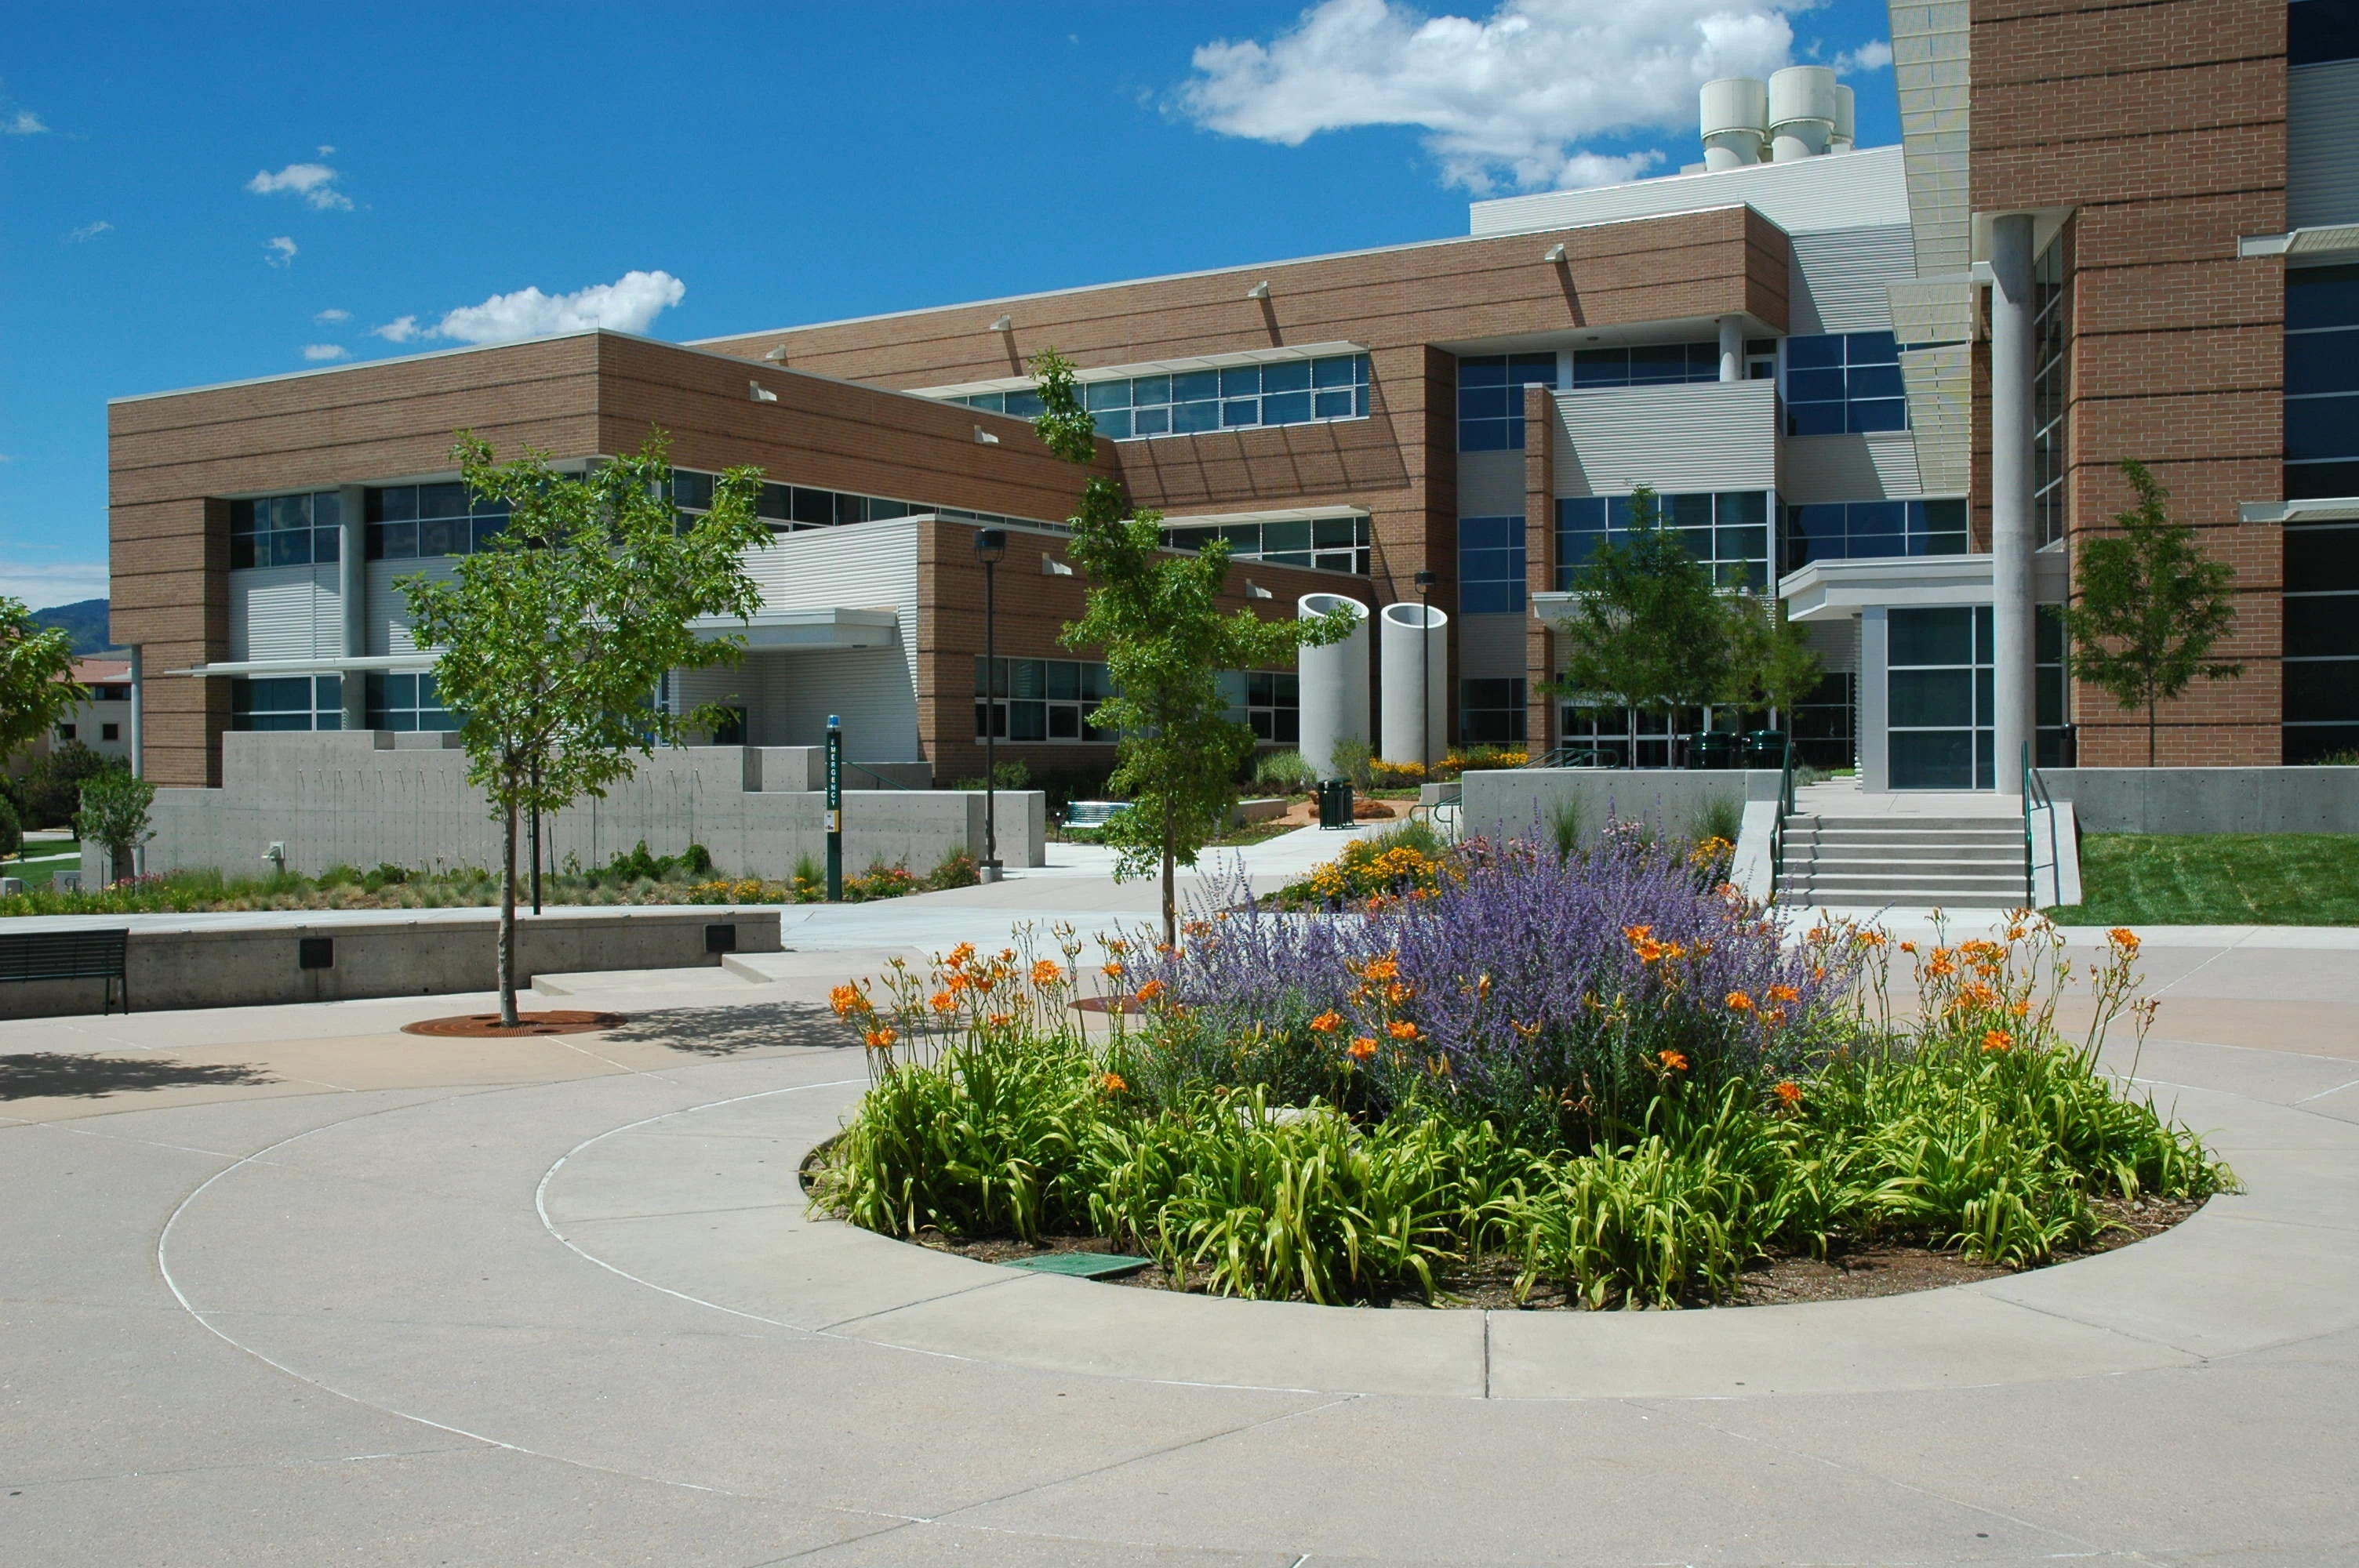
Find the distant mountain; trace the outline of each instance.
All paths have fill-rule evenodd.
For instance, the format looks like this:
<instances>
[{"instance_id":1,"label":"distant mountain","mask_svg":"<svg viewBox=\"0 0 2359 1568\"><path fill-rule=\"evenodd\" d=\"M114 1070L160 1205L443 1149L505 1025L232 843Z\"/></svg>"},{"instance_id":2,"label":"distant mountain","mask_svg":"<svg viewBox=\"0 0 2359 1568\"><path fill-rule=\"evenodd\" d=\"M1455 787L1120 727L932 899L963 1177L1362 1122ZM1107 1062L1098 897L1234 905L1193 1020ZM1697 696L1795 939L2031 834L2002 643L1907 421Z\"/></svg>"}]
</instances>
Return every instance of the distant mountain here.
<instances>
[{"instance_id":1,"label":"distant mountain","mask_svg":"<svg viewBox=\"0 0 2359 1568\"><path fill-rule=\"evenodd\" d=\"M87 656L122 651L111 643L108 625L109 601L102 597L32 611L35 622L65 630L71 635L74 652Z\"/></svg>"}]
</instances>

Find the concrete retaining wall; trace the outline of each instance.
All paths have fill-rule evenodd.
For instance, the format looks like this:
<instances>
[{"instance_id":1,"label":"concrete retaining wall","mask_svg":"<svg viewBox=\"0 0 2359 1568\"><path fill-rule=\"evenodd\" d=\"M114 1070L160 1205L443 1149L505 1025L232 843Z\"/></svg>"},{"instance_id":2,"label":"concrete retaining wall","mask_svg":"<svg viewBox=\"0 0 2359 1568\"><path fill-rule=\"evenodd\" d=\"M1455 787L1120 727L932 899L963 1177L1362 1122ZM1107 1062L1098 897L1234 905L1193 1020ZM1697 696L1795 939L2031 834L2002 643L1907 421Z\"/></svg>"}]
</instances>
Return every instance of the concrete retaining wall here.
<instances>
[{"instance_id":1,"label":"concrete retaining wall","mask_svg":"<svg viewBox=\"0 0 2359 1568\"><path fill-rule=\"evenodd\" d=\"M1578 810L1582 839L1593 838L1610 819L1638 820L1658 833L1686 837L1700 830L1701 816L1713 802L1725 802L1740 817L1748 800L1776 801L1781 774L1773 771L1675 771L1526 768L1469 772L1462 776L1462 833L1495 837L1549 837L1554 814L1570 803Z\"/></svg>"},{"instance_id":2,"label":"concrete retaining wall","mask_svg":"<svg viewBox=\"0 0 2359 1568\"><path fill-rule=\"evenodd\" d=\"M183 925L133 925L125 953L129 1001L139 1011L492 990L496 985L496 910L420 917L399 914L310 922L200 915ZM556 911L538 917L519 912L517 937L518 985L528 986L536 974L718 966L721 956L708 951L707 927L730 925L734 952L780 951L780 919L777 908L692 907ZM38 1017L99 1012L105 982L88 980L0 985L0 1017ZM332 943L329 968L305 969L299 961L305 937L325 937ZM73 925L103 927L104 919L83 918Z\"/></svg>"},{"instance_id":3,"label":"concrete retaining wall","mask_svg":"<svg viewBox=\"0 0 2359 1568\"><path fill-rule=\"evenodd\" d=\"M341 863L365 869L385 862L419 870L497 864L501 838L480 793L465 782L466 756L443 736L361 731L299 735L234 733L225 736L223 788L158 790L145 864L150 872L210 866L234 877L264 874L266 847L283 843L287 870L310 874ZM826 843L821 753L817 748L710 747L659 750L603 800L583 801L543 822L548 864L601 865L644 839L655 854L678 854L693 839L711 849L719 874L787 877L800 858L822 859ZM984 798L980 792L847 787L844 795L846 867L855 872L880 860L924 873L956 848L983 858ZM998 816L1001 860L1015 867L1040 866L1045 860L1045 796L1038 791L1001 792ZM104 869L94 848L84 855L88 885L97 885ZM925 775L922 763L869 765L880 773ZM847 784L874 781L847 768Z\"/></svg>"},{"instance_id":4,"label":"concrete retaining wall","mask_svg":"<svg viewBox=\"0 0 2359 1568\"><path fill-rule=\"evenodd\" d=\"M2256 767L2089 768L2042 770L2041 775L2057 799L2072 801L2081 827L2084 832L2189 835L2282 833L2359 834L2359 766Z\"/></svg>"}]
</instances>

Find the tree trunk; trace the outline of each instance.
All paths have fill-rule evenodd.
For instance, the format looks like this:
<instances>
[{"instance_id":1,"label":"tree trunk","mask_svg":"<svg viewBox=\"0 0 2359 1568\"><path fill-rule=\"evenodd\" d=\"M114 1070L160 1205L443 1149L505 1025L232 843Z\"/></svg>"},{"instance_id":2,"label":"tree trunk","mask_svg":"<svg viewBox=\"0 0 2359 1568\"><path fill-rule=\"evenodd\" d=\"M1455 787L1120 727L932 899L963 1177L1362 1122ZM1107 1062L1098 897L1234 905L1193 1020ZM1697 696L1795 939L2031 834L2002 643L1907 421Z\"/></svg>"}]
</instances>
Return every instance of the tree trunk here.
<instances>
[{"instance_id":1,"label":"tree trunk","mask_svg":"<svg viewBox=\"0 0 2359 1568\"><path fill-rule=\"evenodd\" d=\"M504 813L503 865L497 962L501 1025L513 1028L518 1026L515 962L518 813L512 797Z\"/></svg>"},{"instance_id":2,"label":"tree trunk","mask_svg":"<svg viewBox=\"0 0 2359 1568\"><path fill-rule=\"evenodd\" d=\"M2157 765L2157 702L2150 694L2147 706L2148 723L2148 754L2147 766L2151 769Z\"/></svg>"},{"instance_id":3,"label":"tree trunk","mask_svg":"<svg viewBox=\"0 0 2359 1568\"><path fill-rule=\"evenodd\" d=\"M1175 828L1173 804L1167 798L1165 806L1161 860L1163 939L1165 947L1176 946L1176 904L1174 838Z\"/></svg>"}]
</instances>

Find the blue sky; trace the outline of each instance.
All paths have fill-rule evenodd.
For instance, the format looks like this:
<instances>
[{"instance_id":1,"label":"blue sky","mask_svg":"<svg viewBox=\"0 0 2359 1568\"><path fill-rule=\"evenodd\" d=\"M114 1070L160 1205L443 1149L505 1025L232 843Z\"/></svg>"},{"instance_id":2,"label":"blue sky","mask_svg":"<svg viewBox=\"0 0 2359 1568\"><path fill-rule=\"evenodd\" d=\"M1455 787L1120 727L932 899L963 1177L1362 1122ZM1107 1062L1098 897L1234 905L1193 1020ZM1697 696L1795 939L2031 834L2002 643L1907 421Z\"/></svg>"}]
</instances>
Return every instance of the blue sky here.
<instances>
[{"instance_id":1,"label":"blue sky","mask_svg":"<svg viewBox=\"0 0 2359 1568\"><path fill-rule=\"evenodd\" d=\"M1464 232L1469 197L1672 171L1696 157L1694 86L1704 77L1839 58L1858 94L1861 145L1897 140L1883 5L1854 0L1806 8L1756 0L1482 0L1455 6L1376 0L1267 5L1195 0L1187 5L836 5L18 7L0 49L0 589L44 605L104 592L107 398L400 354L591 319L679 340L929 304Z\"/></svg>"}]
</instances>

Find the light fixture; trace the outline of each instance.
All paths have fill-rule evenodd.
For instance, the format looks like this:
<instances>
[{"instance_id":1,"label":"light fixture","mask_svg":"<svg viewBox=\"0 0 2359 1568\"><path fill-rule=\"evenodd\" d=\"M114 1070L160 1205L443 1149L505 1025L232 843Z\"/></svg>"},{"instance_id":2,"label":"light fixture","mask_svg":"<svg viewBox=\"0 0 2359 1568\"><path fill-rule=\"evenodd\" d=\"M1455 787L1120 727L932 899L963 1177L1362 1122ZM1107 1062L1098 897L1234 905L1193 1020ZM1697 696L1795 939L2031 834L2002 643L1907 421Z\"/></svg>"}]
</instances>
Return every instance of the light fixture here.
<instances>
[{"instance_id":1,"label":"light fixture","mask_svg":"<svg viewBox=\"0 0 2359 1568\"><path fill-rule=\"evenodd\" d=\"M1041 557L1042 575L1046 577L1071 577L1074 575L1074 569L1070 564L1057 559L1044 551Z\"/></svg>"},{"instance_id":2,"label":"light fixture","mask_svg":"<svg viewBox=\"0 0 2359 1568\"><path fill-rule=\"evenodd\" d=\"M996 852L995 820L996 764L995 741L1003 722L999 702L1002 680L995 650L995 568L1006 553L1007 535L1003 527L978 528L973 537L973 550L985 576L985 643L984 669L989 673L984 695L985 797L984 853L977 871L982 882L996 883L1001 878L1001 866Z\"/></svg>"},{"instance_id":3,"label":"light fixture","mask_svg":"<svg viewBox=\"0 0 2359 1568\"><path fill-rule=\"evenodd\" d=\"M1245 590L1247 598L1257 600L1269 600L1276 597L1271 590L1256 583L1248 580Z\"/></svg>"},{"instance_id":4,"label":"light fixture","mask_svg":"<svg viewBox=\"0 0 2359 1568\"><path fill-rule=\"evenodd\" d=\"M784 366L788 358L788 346L783 342L774 346L762 356L766 362Z\"/></svg>"},{"instance_id":5,"label":"light fixture","mask_svg":"<svg viewBox=\"0 0 2359 1568\"><path fill-rule=\"evenodd\" d=\"M997 445L1001 444L999 436L984 428L978 425L973 427L973 439L977 444L989 445Z\"/></svg>"},{"instance_id":6,"label":"light fixture","mask_svg":"<svg viewBox=\"0 0 2359 1568\"><path fill-rule=\"evenodd\" d=\"M775 403L778 401L777 394L762 386L759 383L749 381L749 395L752 400L760 403Z\"/></svg>"},{"instance_id":7,"label":"light fixture","mask_svg":"<svg viewBox=\"0 0 2359 1568\"><path fill-rule=\"evenodd\" d=\"M987 527L979 529L974 535L973 545L977 561L986 565L995 565L1004 559L1006 552L1006 532L1001 528Z\"/></svg>"},{"instance_id":8,"label":"light fixture","mask_svg":"<svg viewBox=\"0 0 2359 1568\"><path fill-rule=\"evenodd\" d=\"M1012 330L1013 322L1011 314L1001 314L991 323L990 330L1000 333L1006 333Z\"/></svg>"},{"instance_id":9,"label":"light fixture","mask_svg":"<svg viewBox=\"0 0 2359 1568\"><path fill-rule=\"evenodd\" d=\"M1565 262L1567 258L1567 247L1563 242L1558 242L1550 246L1543 254L1543 261L1551 264L1558 264Z\"/></svg>"},{"instance_id":10,"label":"light fixture","mask_svg":"<svg viewBox=\"0 0 2359 1568\"><path fill-rule=\"evenodd\" d=\"M1263 280L1252 287L1247 292L1246 298L1250 300L1264 301L1270 297L1270 283L1266 280Z\"/></svg>"}]
</instances>

